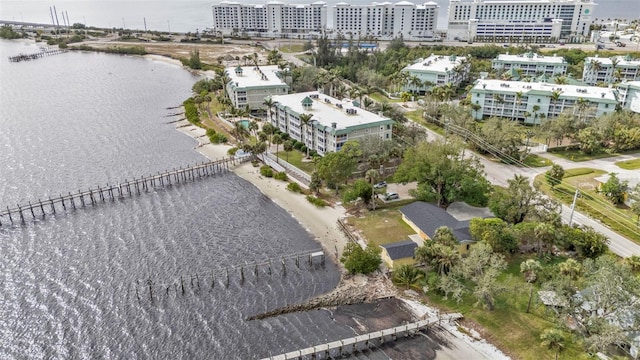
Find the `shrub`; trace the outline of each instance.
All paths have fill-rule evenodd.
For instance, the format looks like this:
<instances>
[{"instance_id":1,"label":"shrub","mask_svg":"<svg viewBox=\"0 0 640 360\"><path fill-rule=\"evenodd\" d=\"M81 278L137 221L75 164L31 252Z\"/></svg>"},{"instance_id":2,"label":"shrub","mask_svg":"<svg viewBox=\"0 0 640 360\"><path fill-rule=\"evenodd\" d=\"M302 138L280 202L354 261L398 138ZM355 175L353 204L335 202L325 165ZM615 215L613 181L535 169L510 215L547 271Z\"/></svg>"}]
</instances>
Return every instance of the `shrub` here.
<instances>
[{"instance_id":1,"label":"shrub","mask_svg":"<svg viewBox=\"0 0 640 360\"><path fill-rule=\"evenodd\" d=\"M237 147L233 147L229 149L228 148L227 155L231 156L234 156L236 153L238 149Z\"/></svg>"},{"instance_id":2,"label":"shrub","mask_svg":"<svg viewBox=\"0 0 640 360\"><path fill-rule=\"evenodd\" d=\"M211 137L216 134L216 131L213 129L210 128L206 130L206 135L209 137Z\"/></svg>"},{"instance_id":3,"label":"shrub","mask_svg":"<svg viewBox=\"0 0 640 360\"><path fill-rule=\"evenodd\" d=\"M303 145L304 144L298 141L295 141L293 147L297 150L301 150L301 149Z\"/></svg>"},{"instance_id":4,"label":"shrub","mask_svg":"<svg viewBox=\"0 0 640 360\"><path fill-rule=\"evenodd\" d=\"M309 156L312 158L316 156L318 156L318 154L316 150L310 150L309 152Z\"/></svg>"},{"instance_id":5,"label":"shrub","mask_svg":"<svg viewBox=\"0 0 640 360\"><path fill-rule=\"evenodd\" d=\"M306 197L307 201L308 201L317 207L323 207L327 205L325 201L321 199L311 195L307 195Z\"/></svg>"},{"instance_id":6,"label":"shrub","mask_svg":"<svg viewBox=\"0 0 640 360\"><path fill-rule=\"evenodd\" d=\"M306 145L302 145L300 149L300 151L306 153L307 149L307 146Z\"/></svg>"},{"instance_id":7,"label":"shrub","mask_svg":"<svg viewBox=\"0 0 640 360\"><path fill-rule=\"evenodd\" d=\"M274 179L283 181L287 181L288 179L286 172L278 172L274 175Z\"/></svg>"},{"instance_id":8,"label":"shrub","mask_svg":"<svg viewBox=\"0 0 640 360\"><path fill-rule=\"evenodd\" d=\"M269 177L273 177L273 172L272 168L267 165L263 165L260 169L260 173L262 176Z\"/></svg>"},{"instance_id":9,"label":"shrub","mask_svg":"<svg viewBox=\"0 0 640 360\"><path fill-rule=\"evenodd\" d=\"M287 190L288 190L295 193L302 193L302 189L300 185L296 182L290 182L287 186Z\"/></svg>"},{"instance_id":10,"label":"shrub","mask_svg":"<svg viewBox=\"0 0 640 360\"><path fill-rule=\"evenodd\" d=\"M225 134L219 133L217 133L212 136L210 136L210 142L216 144L225 143L229 140L228 139Z\"/></svg>"}]
</instances>

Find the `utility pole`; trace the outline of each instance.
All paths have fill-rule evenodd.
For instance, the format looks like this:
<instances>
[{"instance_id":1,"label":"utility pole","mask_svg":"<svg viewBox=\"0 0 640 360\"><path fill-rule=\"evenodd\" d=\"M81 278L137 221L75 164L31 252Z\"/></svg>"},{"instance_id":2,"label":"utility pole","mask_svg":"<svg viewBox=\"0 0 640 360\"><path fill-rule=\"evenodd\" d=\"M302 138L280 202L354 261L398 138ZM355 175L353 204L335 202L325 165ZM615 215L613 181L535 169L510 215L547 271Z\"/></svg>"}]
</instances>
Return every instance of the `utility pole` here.
<instances>
[{"instance_id":1,"label":"utility pole","mask_svg":"<svg viewBox=\"0 0 640 360\"><path fill-rule=\"evenodd\" d=\"M569 220L568 225L571 226L572 224L573 217L577 200L579 196L579 189L576 189L571 207L571 211Z\"/></svg>"}]
</instances>

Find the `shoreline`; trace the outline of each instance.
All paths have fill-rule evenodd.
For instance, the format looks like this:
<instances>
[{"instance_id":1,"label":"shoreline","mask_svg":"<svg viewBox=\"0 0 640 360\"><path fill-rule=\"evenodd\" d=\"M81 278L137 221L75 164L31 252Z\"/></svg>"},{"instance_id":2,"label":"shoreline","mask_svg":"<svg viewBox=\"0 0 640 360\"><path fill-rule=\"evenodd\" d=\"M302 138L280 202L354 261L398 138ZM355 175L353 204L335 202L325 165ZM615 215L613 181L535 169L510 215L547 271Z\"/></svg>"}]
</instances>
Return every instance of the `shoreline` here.
<instances>
[{"instance_id":1,"label":"shoreline","mask_svg":"<svg viewBox=\"0 0 640 360\"><path fill-rule=\"evenodd\" d=\"M347 282L346 289L350 286L371 286L373 291L388 297L390 290L394 293L392 297L399 300L415 319L420 319L438 314L439 310L424 304L417 300L410 294L374 281L367 281L367 277L360 275L345 277L346 272L338 260L342 250L348 241L345 235L338 229L337 220L346 215L345 210L342 206L318 208L307 201L302 195L288 191L286 187L288 183L270 178L266 178L260 175L258 167L254 167L250 162L238 165L231 169L233 173L252 184L264 195L288 213L310 234L312 238L319 242L326 254L332 257L342 272L341 283ZM443 353L442 358L455 358L462 355L466 358L500 360L510 358L492 344L481 338L479 334L472 329L465 328L456 323L442 325L444 332L448 338L446 343L451 343L452 347L448 351L454 351L454 357L449 353ZM190 123L185 119L175 123L176 130L196 140L197 144L195 150L210 160L228 157L227 152L232 146L224 144L213 144L209 142L208 138L200 136L205 134L205 130Z\"/></svg>"}]
</instances>

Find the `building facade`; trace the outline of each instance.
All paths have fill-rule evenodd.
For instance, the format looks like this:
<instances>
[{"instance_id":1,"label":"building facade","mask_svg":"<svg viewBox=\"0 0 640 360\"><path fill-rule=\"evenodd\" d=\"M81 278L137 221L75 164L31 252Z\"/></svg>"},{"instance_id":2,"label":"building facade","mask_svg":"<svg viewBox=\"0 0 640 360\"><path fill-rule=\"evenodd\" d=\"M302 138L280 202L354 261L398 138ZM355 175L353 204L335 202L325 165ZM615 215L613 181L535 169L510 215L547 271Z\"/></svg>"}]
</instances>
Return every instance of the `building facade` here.
<instances>
[{"instance_id":1,"label":"building facade","mask_svg":"<svg viewBox=\"0 0 640 360\"><path fill-rule=\"evenodd\" d=\"M472 114L475 119L480 120L486 117L502 117L520 121L529 124L540 124L543 119L556 117L566 111L570 112L585 121L614 112L619 105L618 93L615 89L589 86L563 85L514 81L490 80L478 80L471 91Z\"/></svg>"},{"instance_id":2,"label":"building facade","mask_svg":"<svg viewBox=\"0 0 640 360\"><path fill-rule=\"evenodd\" d=\"M533 77L542 75L553 76L565 75L567 70L567 63L563 57L555 56L544 56L530 52L528 53L515 55L505 54L501 54L492 61L492 68L499 73L503 73L515 69L519 69L521 77Z\"/></svg>"},{"instance_id":3,"label":"building facade","mask_svg":"<svg viewBox=\"0 0 640 360\"><path fill-rule=\"evenodd\" d=\"M534 43L555 42L562 38L573 42L582 41L588 35L595 3L591 0L450 0L449 6L448 29L448 40L488 41L499 42L530 42Z\"/></svg>"},{"instance_id":4,"label":"building facade","mask_svg":"<svg viewBox=\"0 0 640 360\"><path fill-rule=\"evenodd\" d=\"M218 31L225 35L240 34L244 32L250 35L281 36L289 37L312 32L321 32L325 30L327 25L327 8L325 2L317 2L302 5L288 4L272 1L259 5L244 4L236 2L223 1L217 4L212 5L213 19L213 30Z\"/></svg>"},{"instance_id":5,"label":"building facade","mask_svg":"<svg viewBox=\"0 0 640 360\"><path fill-rule=\"evenodd\" d=\"M622 108L631 110L636 113L640 113L640 81L629 81L618 84L617 88L619 93L620 101Z\"/></svg>"},{"instance_id":6,"label":"building facade","mask_svg":"<svg viewBox=\"0 0 640 360\"><path fill-rule=\"evenodd\" d=\"M226 71L230 79L226 87L227 94L235 108L242 109L248 108L252 111L260 109L263 105L265 97L270 96L287 94L289 90L289 86L279 78L279 68L275 65L270 66L228 67Z\"/></svg>"},{"instance_id":7,"label":"building facade","mask_svg":"<svg viewBox=\"0 0 640 360\"><path fill-rule=\"evenodd\" d=\"M625 80L630 81L640 80L640 59L634 59L629 55L624 56L616 56L609 58L589 57L584 60L583 77L582 81L592 86L598 83L607 83L605 84L616 83Z\"/></svg>"},{"instance_id":8,"label":"building facade","mask_svg":"<svg viewBox=\"0 0 640 360\"><path fill-rule=\"evenodd\" d=\"M470 64L466 57L437 55L432 55L425 59L420 59L402 69L400 73L404 73L405 80L403 86L403 91L408 91L413 93L422 94L430 90L434 87L441 86L450 83L457 87L464 81L468 80L470 69Z\"/></svg>"},{"instance_id":9,"label":"building facade","mask_svg":"<svg viewBox=\"0 0 640 360\"><path fill-rule=\"evenodd\" d=\"M429 2L419 5L406 1L395 3L386 2L367 5L355 5L343 2L335 5L333 9L333 30L344 35L351 34L356 38L367 36L396 38L401 36L406 39L417 39L432 40L436 38L438 6L435 2Z\"/></svg>"},{"instance_id":10,"label":"building facade","mask_svg":"<svg viewBox=\"0 0 640 360\"><path fill-rule=\"evenodd\" d=\"M342 101L314 91L310 92L274 96L270 98L275 104L269 113L268 121L282 131L289 134L292 139L303 142L310 149L316 150L320 155L339 151L348 140L357 140L373 136L386 140L391 140L394 121L388 118L370 112L353 105L353 101L349 100ZM312 116L306 126L301 119L301 114L307 114Z\"/></svg>"}]
</instances>

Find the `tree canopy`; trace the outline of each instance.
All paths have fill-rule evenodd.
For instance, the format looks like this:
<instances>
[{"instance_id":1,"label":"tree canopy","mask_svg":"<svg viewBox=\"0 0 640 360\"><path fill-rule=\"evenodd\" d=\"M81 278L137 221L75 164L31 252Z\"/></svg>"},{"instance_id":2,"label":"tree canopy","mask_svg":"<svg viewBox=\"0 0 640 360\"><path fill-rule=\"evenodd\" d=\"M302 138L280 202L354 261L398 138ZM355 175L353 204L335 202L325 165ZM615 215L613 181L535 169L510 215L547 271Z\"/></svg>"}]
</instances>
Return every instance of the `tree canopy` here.
<instances>
[{"instance_id":1,"label":"tree canopy","mask_svg":"<svg viewBox=\"0 0 640 360\"><path fill-rule=\"evenodd\" d=\"M406 150L403 161L396 173L396 180L404 182L418 181L418 187L413 194L417 199L426 201L435 202L440 206L445 207L456 201L464 201L472 205L483 206L487 204L490 184L485 178L483 167L476 158L465 158L462 154L463 147L460 143L439 141L432 142L423 142L412 148Z\"/></svg>"}]
</instances>

